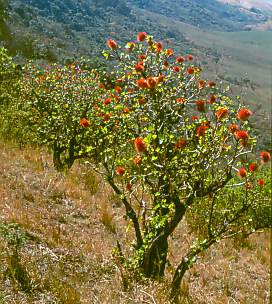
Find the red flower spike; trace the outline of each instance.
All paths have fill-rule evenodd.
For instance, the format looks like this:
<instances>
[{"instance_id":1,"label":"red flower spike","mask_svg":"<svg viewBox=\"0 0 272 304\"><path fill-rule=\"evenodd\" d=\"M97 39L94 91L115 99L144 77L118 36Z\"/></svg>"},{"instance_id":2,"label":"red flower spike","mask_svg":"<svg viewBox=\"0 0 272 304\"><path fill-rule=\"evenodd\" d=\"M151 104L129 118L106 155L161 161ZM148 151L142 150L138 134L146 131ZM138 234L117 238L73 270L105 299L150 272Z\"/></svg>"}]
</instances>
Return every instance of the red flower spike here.
<instances>
[{"instance_id":1,"label":"red flower spike","mask_svg":"<svg viewBox=\"0 0 272 304\"><path fill-rule=\"evenodd\" d=\"M185 101L185 99L181 97L179 98L177 98L176 101L178 103L184 103Z\"/></svg>"},{"instance_id":2,"label":"red flower spike","mask_svg":"<svg viewBox=\"0 0 272 304\"><path fill-rule=\"evenodd\" d=\"M199 112L205 112L205 101L201 100L197 100L199 101L196 101L196 107Z\"/></svg>"},{"instance_id":3,"label":"red flower spike","mask_svg":"<svg viewBox=\"0 0 272 304\"><path fill-rule=\"evenodd\" d=\"M156 79L153 77L148 77L147 80L148 87L151 89L154 89L156 87L157 83Z\"/></svg>"},{"instance_id":4,"label":"red flower spike","mask_svg":"<svg viewBox=\"0 0 272 304\"><path fill-rule=\"evenodd\" d=\"M258 185L262 187L265 185L265 181L263 179L259 179L258 181Z\"/></svg>"},{"instance_id":5,"label":"red flower spike","mask_svg":"<svg viewBox=\"0 0 272 304\"><path fill-rule=\"evenodd\" d=\"M215 95L211 95L210 98L209 102L211 103L209 104L214 104L212 103L216 102L217 97Z\"/></svg>"},{"instance_id":6,"label":"red flower spike","mask_svg":"<svg viewBox=\"0 0 272 304\"><path fill-rule=\"evenodd\" d=\"M156 45L156 50L159 54L162 50L163 46L162 42L157 42Z\"/></svg>"},{"instance_id":7,"label":"red flower spike","mask_svg":"<svg viewBox=\"0 0 272 304\"><path fill-rule=\"evenodd\" d=\"M247 172L245 168L240 168L238 172L238 175L243 178L245 178L247 176Z\"/></svg>"},{"instance_id":8,"label":"red flower spike","mask_svg":"<svg viewBox=\"0 0 272 304\"><path fill-rule=\"evenodd\" d=\"M194 68L190 67L187 69L187 73L191 75L192 73L193 75L195 71Z\"/></svg>"},{"instance_id":9,"label":"red flower spike","mask_svg":"<svg viewBox=\"0 0 272 304\"><path fill-rule=\"evenodd\" d=\"M176 62L179 63L183 63L185 60L185 58L181 56L180 56L176 58Z\"/></svg>"},{"instance_id":10,"label":"red flower spike","mask_svg":"<svg viewBox=\"0 0 272 304\"><path fill-rule=\"evenodd\" d=\"M125 174L125 168L121 167L117 167L115 171L117 175L122 176Z\"/></svg>"},{"instance_id":11,"label":"red flower spike","mask_svg":"<svg viewBox=\"0 0 272 304\"><path fill-rule=\"evenodd\" d=\"M137 41L140 42L146 41L145 40L147 37L147 33L145 32L141 32L139 33L138 33L137 37Z\"/></svg>"},{"instance_id":12,"label":"red flower spike","mask_svg":"<svg viewBox=\"0 0 272 304\"><path fill-rule=\"evenodd\" d=\"M101 89L105 90L105 85L102 83L100 83L99 86Z\"/></svg>"},{"instance_id":13,"label":"red flower spike","mask_svg":"<svg viewBox=\"0 0 272 304\"><path fill-rule=\"evenodd\" d=\"M228 129L230 133L234 133L239 130L239 126L235 124L231 124L231 126L230 124Z\"/></svg>"},{"instance_id":14,"label":"red flower spike","mask_svg":"<svg viewBox=\"0 0 272 304\"><path fill-rule=\"evenodd\" d=\"M145 89L149 87L146 79L142 78L138 80L137 81L137 86L142 89Z\"/></svg>"},{"instance_id":15,"label":"red flower spike","mask_svg":"<svg viewBox=\"0 0 272 304\"><path fill-rule=\"evenodd\" d=\"M185 139L184 138L180 138L176 144L175 143L175 148L178 149L184 149L186 147L186 143L187 144Z\"/></svg>"},{"instance_id":16,"label":"red flower spike","mask_svg":"<svg viewBox=\"0 0 272 304\"><path fill-rule=\"evenodd\" d=\"M199 116L192 116L192 121L198 120L199 118Z\"/></svg>"},{"instance_id":17,"label":"red flower spike","mask_svg":"<svg viewBox=\"0 0 272 304\"><path fill-rule=\"evenodd\" d=\"M138 58L141 60L145 60L146 59L146 55L142 54L137 56L139 57Z\"/></svg>"},{"instance_id":18,"label":"red flower spike","mask_svg":"<svg viewBox=\"0 0 272 304\"><path fill-rule=\"evenodd\" d=\"M128 114L130 111L130 109L126 107L123 109L123 113L126 114Z\"/></svg>"},{"instance_id":19,"label":"red flower spike","mask_svg":"<svg viewBox=\"0 0 272 304\"><path fill-rule=\"evenodd\" d=\"M112 101L112 99L111 98L107 98L104 103L104 105L107 105L111 103Z\"/></svg>"},{"instance_id":20,"label":"red flower spike","mask_svg":"<svg viewBox=\"0 0 272 304\"><path fill-rule=\"evenodd\" d=\"M235 136L237 140L241 140L246 141L249 137L248 133L247 132L242 130L239 130L235 132Z\"/></svg>"},{"instance_id":21,"label":"red flower spike","mask_svg":"<svg viewBox=\"0 0 272 304\"><path fill-rule=\"evenodd\" d=\"M218 110L217 110L215 114L218 120L221 120L227 117L229 112L227 108L222 108Z\"/></svg>"},{"instance_id":22,"label":"red flower spike","mask_svg":"<svg viewBox=\"0 0 272 304\"><path fill-rule=\"evenodd\" d=\"M257 163L253 163L249 164L249 171L252 172L256 171L258 168L258 167Z\"/></svg>"},{"instance_id":23,"label":"red flower spike","mask_svg":"<svg viewBox=\"0 0 272 304\"><path fill-rule=\"evenodd\" d=\"M133 163L136 165L140 165L142 163L142 159L140 155L136 155L133 160Z\"/></svg>"},{"instance_id":24,"label":"red flower spike","mask_svg":"<svg viewBox=\"0 0 272 304\"><path fill-rule=\"evenodd\" d=\"M163 75L159 75L157 78L157 82L160 83L164 81L165 77Z\"/></svg>"},{"instance_id":25,"label":"red flower spike","mask_svg":"<svg viewBox=\"0 0 272 304\"><path fill-rule=\"evenodd\" d=\"M211 87L215 87L216 85L217 84L213 81L209 81L208 86Z\"/></svg>"},{"instance_id":26,"label":"red flower spike","mask_svg":"<svg viewBox=\"0 0 272 304\"><path fill-rule=\"evenodd\" d=\"M89 119L88 121L86 118L81 118L80 121L80 125L86 128L89 127L90 127L91 123L90 125Z\"/></svg>"},{"instance_id":27,"label":"red flower spike","mask_svg":"<svg viewBox=\"0 0 272 304\"><path fill-rule=\"evenodd\" d=\"M197 136L200 137L204 136L206 132L206 131L208 128L209 127L205 124L200 125L202 126L197 127L197 131L195 132L197 132Z\"/></svg>"},{"instance_id":28,"label":"red flower spike","mask_svg":"<svg viewBox=\"0 0 272 304\"><path fill-rule=\"evenodd\" d=\"M202 79L200 80L199 81L198 85L199 89L203 89L205 87L206 83L206 81Z\"/></svg>"},{"instance_id":29,"label":"red flower spike","mask_svg":"<svg viewBox=\"0 0 272 304\"><path fill-rule=\"evenodd\" d=\"M110 114L104 114L103 117L105 122L109 121L112 114L108 113Z\"/></svg>"},{"instance_id":30,"label":"red flower spike","mask_svg":"<svg viewBox=\"0 0 272 304\"><path fill-rule=\"evenodd\" d=\"M253 189L253 184L249 182L248 181L245 185L246 189L249 189L247 190Z\"/></svg>"},{"instance_id":31,"label":"red flower spike","mask_svg":"<svg viewBox=\"0 0 272 304\"><path fill-rule=\"evenodd\" d=\"M180 67L176 66L173 67L173 72L177 73L178 72L180 71Z\"/></svg>"},{"instance_id":32,"label":"red flower spike","mask_svg":"<svg viewBox=\"0 0 272 304\"><path fill-rule=\"evenodd\" d=\"M129 50L132 51L135 47L135 43L134 42L130 42L129 45Z\"/></svg>"},{"instance_id":33,"label":"red flower spike","mask_svg":"<svg viewBox=\"0 0 272 304\"><path fill-rule=\"evenodd\" d=\"M118 45L116 41L112 39L108 39L107 42L107 46L111 49L115 50L116 49Z\"/></svg>"},{"instance_id":34,"label":"red flower spike","mask_svg":"<svg viewBox=\"0 0 272 304\"><path fill-rule=\"evenodd\" d=\"M167 49L166 52L166 56L170 57L173 56L174 52L172 49Z\"/></svg>"},{"instance_id":35,"label":"red flower spike","mask_svg":"<svg viewBox=\"0 0 272 304\"><path fill-rule=\"evenodd\" d=\"M187 57L188 60L192 61L194 59L193 55L189 54Z\"/></svg>"},{"instance_id":36,"label":"red flower spike","mask_svg":"<svg viewBox=\"0 0 272 304\"><path fill-rule=\"evenodd\" d=\"M146 143L145 143L143 138L139 137L134 140L134 144L135 148L138 153L145 152L147 149Z\"/></svg>"},{"instance_id":37,"label":"red flower spike","mask_svg":"<svg viewBox=\"0 0 272 304\"><path fill-rule=\"evenodd\" d=\"M143 72L144 70L144 66L141 64L139 63L135 65L135 70L138 72Z\"/></svg>"},{"instance_id":38,"label":"red flower spike","mask_svg":"<svg viewBox=\"0 0 272 304\"><path fill-rule=\"evenodd\" d=\"M237 118L240 120L244 121L248 119L252 114L252 113L249 109L245 108L241 109L237 114Z\"/></svg>"},{"instance_id":39,"label":"red flower spike","mask_svg":"<svg viewBox=\"0 0 272 304\"><path fill-rule=\"evenodd\" d=\"M117 93L121 93L122 92L122 88L120 86L116 86L115 89L115 90Z\"/></svg>"},{"instance_id":40,"label":"red flower spike","mask_svg":"<svg viewBox=\"0 0 272 304\"><path fill-rule=\"evenodd\" d=\"M261 151L260 154L261 160L265 163L270 161L271 157L269 152L265 151Z\"/></svg>"}]
</instances>

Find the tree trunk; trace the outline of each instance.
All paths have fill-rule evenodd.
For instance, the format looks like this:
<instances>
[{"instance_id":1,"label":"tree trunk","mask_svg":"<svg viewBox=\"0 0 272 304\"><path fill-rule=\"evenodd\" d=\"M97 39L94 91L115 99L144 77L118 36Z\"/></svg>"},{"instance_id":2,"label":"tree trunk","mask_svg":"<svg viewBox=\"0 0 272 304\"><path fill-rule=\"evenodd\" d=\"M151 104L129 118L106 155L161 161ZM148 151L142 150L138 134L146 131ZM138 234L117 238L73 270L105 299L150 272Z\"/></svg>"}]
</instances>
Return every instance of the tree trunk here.
<instances>
[{"instance_id":1,"label":"tree trunk","mask_svg":"<svg viewBox=\"0 0 272 304\"><path fill-rule=\"evenodd\" d=\"M144 255L142 266L144 274L147 277L151 277L159 280L160 278L164 276L164 273L167 260L168 247L168 243L167 238L158 238L147 250Z\"/></svg>"},{"instance_id":2,"label":"tree trunk","mask_svg":"<svg viewBox=\"0 0 272 304\"><path fill-rule=\"evenodd\" d=\"M187 270L189 270L194 264L196 260L197 255L202 252L206 250L213 244L216 242L216 237L212 237L212 238L203 242L196 248L192 250L185 256L183 258L181 262L176 269L172 282L171 287L171 292L170 296L171 300L171 303L179 303L180 289L181 282Z\"/></svg>"},{"instance_id":3,"label":"tree trunk","mask_svg":"<svg viewBox=\"0 0 272 304\"><path fill-rule=\"evenodd\" d=\"M179 298L180 294L180 290L181 282L187 270L190 268L188 262L184 257L182 261L179 265L176 270L172 281L171 288L171 293L170 297L171 299L171 303L180 303L180 299Z\"/></svg>"}]
</instances>

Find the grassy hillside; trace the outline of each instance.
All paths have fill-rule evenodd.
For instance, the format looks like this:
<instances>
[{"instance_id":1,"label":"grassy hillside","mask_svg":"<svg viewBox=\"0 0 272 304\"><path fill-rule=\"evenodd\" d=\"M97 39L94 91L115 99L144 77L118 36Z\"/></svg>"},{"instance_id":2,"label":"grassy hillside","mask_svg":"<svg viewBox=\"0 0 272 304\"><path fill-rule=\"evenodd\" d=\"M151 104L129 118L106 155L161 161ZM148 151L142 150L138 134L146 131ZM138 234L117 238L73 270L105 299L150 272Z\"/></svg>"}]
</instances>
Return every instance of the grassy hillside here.
<instances>
[{"instance_id":1,"label":"grassy hillside","mask_svg":"<svg viewBox=\"0 0 272 304\"><path fill-rule=\"evenodd\" d=\"M57 303L86 304L95 303L103 304L154 303L167 304L166 293L168 286L168 275L162 286L148 280L140 284L135 282L124 292L121 276L123 275L122 269L111 257L111 251L116 241L116 235L123 242L130 242L132 231L123 229L122 207L117 198L97 175L90 173L88 166L80 162L67 174L55 172L49 156L46 151L27 148L20 150L14 146L0 142L0 172L0 220L2 224L0 240L0 303L10 304L15 303L40 304ZM182 286L184 297L184 303L198 304L203 303L219 304L232 303L248 303L269 304L269 234L265 232L252 236L248 239L236 239L232 241L225 241L215 246L199 259L198 263L189 272ZM188 228L184 221L172 238L170 260L167 270L169 275L179 259L179 255L187 249L191 236L187 234ZM3 235L4 227L9 227L9 234ZM23 287L32 289L32 293L22 291Z\"/></svg>"}]
</instances>

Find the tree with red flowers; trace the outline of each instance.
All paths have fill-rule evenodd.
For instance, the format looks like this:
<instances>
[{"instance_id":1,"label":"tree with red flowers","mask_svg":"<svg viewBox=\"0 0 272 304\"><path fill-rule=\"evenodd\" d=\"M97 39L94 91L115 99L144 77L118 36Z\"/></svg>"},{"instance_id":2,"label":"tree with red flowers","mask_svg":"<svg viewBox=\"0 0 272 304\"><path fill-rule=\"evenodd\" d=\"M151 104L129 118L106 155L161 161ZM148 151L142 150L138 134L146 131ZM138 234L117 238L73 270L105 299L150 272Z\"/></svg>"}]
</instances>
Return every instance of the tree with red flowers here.
<instances>
[{"instance_id":1,"label":"tree with red flowers","mask_svg":"<svg viewBox=\"0 0 272 304\"><path fill-rule=\"evenodd\" d=\"M158 279L164 276L168 258L168 245L170 236L174 233L181 221L185 220L196 233L195 241L175 267L172 284L172 297L177 300L179 287L184 274L195 262L198 255L220 240L240 234L250 234L256 230L271 227L271 216L269 202L269 185L264 174L266 165L270 159L270 154L264 150L255 156L256 139L247 121L253 117L252 112L241 104L240 99L231 97L228 88L201 77L201 70L192 54L174 54L173 49L165 49L163 43L154 41L152 37L143 32L138 34L136 41L129 42L123 49L112 38L107 41L108 51L103 52L105 59L110 61L108 71L99 72L99 82L92 90L94 98L87 99L88 111L78 111L72 122L78 121L80 136L73 137L77 144L78 156L87 157L93 165L94 169L102 175L122 201L126 218L134 230L135 239L132 245L131 255L125 255L119 242L117 247L116 254L127 269L135 271L147 277ZM67 107L73 107L72 101Z\"/></svg>"}]
</instances>

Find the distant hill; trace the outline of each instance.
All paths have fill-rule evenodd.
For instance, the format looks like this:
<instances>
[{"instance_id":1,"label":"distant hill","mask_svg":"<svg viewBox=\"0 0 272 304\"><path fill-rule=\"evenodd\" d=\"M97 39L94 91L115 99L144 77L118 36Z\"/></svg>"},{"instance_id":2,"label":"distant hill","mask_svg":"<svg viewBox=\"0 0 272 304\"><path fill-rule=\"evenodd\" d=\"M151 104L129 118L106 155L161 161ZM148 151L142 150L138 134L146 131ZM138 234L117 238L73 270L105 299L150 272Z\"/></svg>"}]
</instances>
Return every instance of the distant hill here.
<instances>
[{"instance_id":1,"label":"distant hill","mask_svg":"<svg viewBox=\"0 0 272 304\"><path fill-rule=\"evenodd\" d=\"M253 13L255 8L261 11L265 14L269 14L272 13L272 0L219 0L223 3L227 3L233 5L237 5L246 8L250 10L250 8Z\"/></svg>"},{"instance_id":2,"label":"distant hill","mask_svg":"<svg viewBox=\"0 0 272 304\"><path fill-rule=\"evenodd\" d=\"M186 43L184 36L181 32L174 29L170 30L168 24L164 24L167 17L169 25L174 20L203 29L225 31L236 31L245 29L248 25L258 25L267 21L267 16L261 12L241 11L239 7L226 4L213 0L155 0L62 0L10 0L7 11L6 26L0 26L0 37L3 43L14 53L19 50L23 56L36 58L44 57L51 61L83 55L94 55L101 47L109 36L115 37L122 41L132 39L136 31L144 30L161 38L173 38L184 48L190 48L190 44Z\"/></svg>"}]
</instances>

